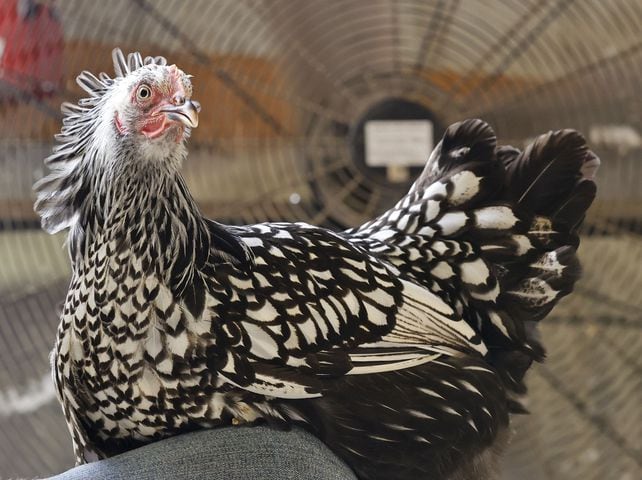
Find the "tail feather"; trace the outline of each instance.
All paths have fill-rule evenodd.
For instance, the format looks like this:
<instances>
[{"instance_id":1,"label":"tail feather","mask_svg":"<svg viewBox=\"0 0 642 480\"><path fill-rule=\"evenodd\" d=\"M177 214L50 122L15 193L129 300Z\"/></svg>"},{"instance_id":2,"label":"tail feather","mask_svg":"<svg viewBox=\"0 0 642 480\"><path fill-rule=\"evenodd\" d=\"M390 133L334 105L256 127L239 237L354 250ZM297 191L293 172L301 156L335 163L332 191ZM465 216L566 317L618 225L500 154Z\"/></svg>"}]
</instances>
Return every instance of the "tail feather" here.
<instances>
[{"instance_id":1,"label":"tail feather","mask_svg":"<svg viewBox=\"0 0 642 480\"><path fill-rule=\"evenodd\" d=\"M435 181L442 177L456 172L469 162L490 164L494 159L494 153L496 146L496 137L494 132L488 124L478 119L473 119L453 124L447 128L442 139L432 153L423 172L413 187L419 190L424 189Z\"/></svg>"},{"instance_id":2,"label":"tail feather","mask_svg":"<svg viewBox=\"0 0 642 480\"><path fill-rule=\"evenodd\" d=\"M575 234L596 194L596 186L593 180L600 161L588 148L584 139L578 132L571 130L561 130L540 136L522 152L512 147L500 147L495 154L506 170L505 191L505 198L517 206L537 216L543 216L555 223L557 232Z\"/></svg>"},{"instance_id":3,"label":"tail feather","mask_svg":"<svg viewBox=\"0 0 642 480\"><path fill-rule=\"evenodd\" d=\"M422 174L405 197L393 208L376 219L346 233L349 238L397 266L402 274L415 280L439 295L456 308L463 318L481 334L490 351L489 355L510 389L518 393L524 390L522 379L531 362L545 357L535 326L562 297L570 293L581 272L575 251L578 243L577 231L597 191L593 180L600 160L589 150L583 137L573 130L561 130L540 136L522 152L516 148L496 145L495 135L489 125L480 120L468 120L450 126L432 154Z\"/></svg>"},{"instance_id":4,"label":"tail feather","mask_svg":"<svg viewBox=\"0 0 642 480\"><path fill-rule=\"evenodd\" d=\"M506 197L520 207L536 214L550 216L555 210L573 191L577 183L582 177L581 168L588 153L588 148L584 139L578 132L571 130L561 130L540 136L521 153L517 156L510 156L503 161L506 173Z\"/></svg>"},{"instance_id":5,"label":"tail feather","mask_svg":"<svg viewBox=\"0 0 642 480\"><path fill-rule=\"evenodd\" d=\"M584 179L579 181L572 193L564 201L560 203L557 209L551 214L551 218L555 221L559 221L564 222L572 232L576 232L583 221L586 212L595 198L597 190L596 184L591 180Z\"/></svg>"}]
</instances>

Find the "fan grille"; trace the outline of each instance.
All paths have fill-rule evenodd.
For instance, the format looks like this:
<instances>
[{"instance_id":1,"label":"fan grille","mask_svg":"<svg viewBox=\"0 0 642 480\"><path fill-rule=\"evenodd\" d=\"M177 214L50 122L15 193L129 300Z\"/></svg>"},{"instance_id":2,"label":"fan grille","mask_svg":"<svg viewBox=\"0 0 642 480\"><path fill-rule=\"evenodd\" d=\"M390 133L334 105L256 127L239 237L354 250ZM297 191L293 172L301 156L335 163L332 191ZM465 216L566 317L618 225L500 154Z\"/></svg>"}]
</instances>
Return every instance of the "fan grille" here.
<instances>
[{"instance_id":1,"label":"fan grille","mask_svg":"<svg viewBox=\"0 0 642 480\"><path fill-rule=\"evenodd\" d=\"M60 122L58 103L81 96L72 78L83 69L111 72L110 51L114 46L164 56L195 76L195 96L203 105L201 124L192 137L184 174L206 215L236 224L272 220L300 220L336 228L356 225L388 207L407 189L407 182L388 182L378 173L355 162L355 130L370 110L382 102L403 100L431 112L438 127L468 117L481 117L493 125L501 142L523 146L532 136L550 129L572 127L583 131L604 163L599 176L599 196L587 219L580 252L586 272L576 291L544 322L543 331L549 353L547 364L535 367L529 377L531 415L514 419L515 435L505 461L505 478L598 479L635 479L640 467L642 386L640 382L642 257L641 139L642 5L638 0L458 1L353 0L349 1L127 0L96 2L61 0L54 4L64 31L64 82L53 94L23 88L0 76L0 259L0 476L33 476L57 472L73 463L65 427L50 386L47 357L55 335L57 309L66 289L70 271L62 237L42 234L32 210L31 184L43 174L42 158L47 155ZM14 0L1 0L2 8Z\"/></svg>"}]
</instances>

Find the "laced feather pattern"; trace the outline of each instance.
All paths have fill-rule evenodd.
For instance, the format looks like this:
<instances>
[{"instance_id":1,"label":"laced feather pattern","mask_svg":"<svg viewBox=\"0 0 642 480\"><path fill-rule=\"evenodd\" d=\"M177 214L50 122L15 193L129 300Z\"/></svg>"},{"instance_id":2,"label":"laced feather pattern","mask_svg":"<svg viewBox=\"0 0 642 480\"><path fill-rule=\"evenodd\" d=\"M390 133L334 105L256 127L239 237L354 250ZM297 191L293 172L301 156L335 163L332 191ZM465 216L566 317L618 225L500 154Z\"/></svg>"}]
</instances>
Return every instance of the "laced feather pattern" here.
<instances>
[{"instance_id":1,"label":"laced feather pattern","mask_svg":"<svg viewBox=\"0 0 642 480\"><path fill-rule=\"evenodd\" d=\"M54 381L73 439L78 463L86 462L93 451L101 459L186 430L265 421L281 429L298 423L317 435L364 480L429 478L458 479L493 478L495 458L505 441L510 412L521 411L517 396L525 391L522 379L531 362L544 357L534 326L571 290L579 275L577 231L596 193L593 178L599 162L576 131L565 130L542 135L523 151L497 146L494 131L482 120L468 120L450 126L412 189L393 208L358 228L338 233L301 223L267 223L238 227L226 226L203 217L178 170L186 151L182 143L137 144L136 136L119 135L113 121L118 95L144 75L177 73L163 58L113 52L115 77L80 73L78 83L90 96L61 108L65 116L57 147L45 162L52 172L35 186L38 196L35 207L46 230L53 233L68 228L73 272L53 354ZM151 147L166 153L150 162L143 154Z\"/></svg>"}]
</instances>

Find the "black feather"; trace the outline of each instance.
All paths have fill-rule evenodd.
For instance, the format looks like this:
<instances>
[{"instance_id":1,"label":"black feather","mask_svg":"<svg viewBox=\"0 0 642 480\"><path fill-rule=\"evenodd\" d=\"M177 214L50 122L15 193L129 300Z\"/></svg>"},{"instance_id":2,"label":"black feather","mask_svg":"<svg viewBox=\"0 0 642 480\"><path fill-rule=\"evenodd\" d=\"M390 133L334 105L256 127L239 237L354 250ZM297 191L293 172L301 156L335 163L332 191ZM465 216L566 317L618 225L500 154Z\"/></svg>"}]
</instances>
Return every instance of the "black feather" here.
<instances>
[{"instance_id":1,"label":"black feather","mask_svg":"<svg viewBox=\"0 0 642 480\"><path fill-rule=\"evenodd\" d=\"M417 188L421 190L426 188L435 181L452 174L456 171L466 168L466 164L490 162L495 159L494 152L496 144L496 137L491 127L484 121L477 119L472 119L456 123L448 127L441 140L436 147L422 173L416 183Z\"/></svg>"},{"instance_id":2,"label":"black feather","mask_svg":"<svg viewBox=\"0 0 642 480\"><path fill-rule=\"evenodd\" d=\"M185 289L182 296L185 306L195 318L199 318L203 312L205 304L205 285L200 274L196 273L193 277L188 285Z\"/></svg>"},{"instance_id":3,"label":"black feather","mask_svg":"<svg viewBox=\"0 0 642 480\"><path fill-rule=\"evenodd\" d=\"M307 355L306 362L315 372L318 375L324 376L339 377L347 373L353 366L347 353L344 350L334 349Z\"/></svg>"},{"instance_id":4,"label":"black feather","mask_svg":"<svg viewBox=\"0 0 642 480\"><path fill-rule=\"evenodd\" d=\"M464 161L487 161L492 159L496 144L496 137L494 132L490 126L485 122L479 119L470 119L450 125L446 131L441 142L441 149L439 159L439 167L446 170L453 162L460 163Z\"/></svg>"},{"instance_id":5,"label":"black feather","mask_svg":"<svg viewBox=\"0 0 642 480\"><path fill-rule=\"evenodd\" d=\"M230 260L240 266L248 267L252 263L253 259L252 253L248 247L237 235L232 232L230 228L215 221L206 220L208 229L210 233L210 243L214 250L212 253L216 254L226 261Z\"/></svg>"},{"instance_id":6,"label":"black feather","mask_svg":"<svg viewBox=\"0 0 642 480\"><path fill-rule=\"evenodd\" d=\"M498 146L495 152L496 157L498 161L505 165L509 164L513 161L522 153L519 149L512 146L502 145L503 146Z\"/></svg>"},{"instance_id":7,"label":"black feather","mask_svg":"<svg viewBox=\"0 0 642 480\"><path fill-rule=\"evenodd\" d=\"M453 124L447 128L441 141L442 145L441 151L442 159L446 160L443 156L460 148L470 148L469 156L476 159L491 158L497 142L494 130L485 122L477 118L473 118L459 122Z\"/></svg>"},{"instance_id":8,"label":"black feather","mask_svg":"<svg viewBox=\"0 0 642 480\"><path fill-rule=\"evenodd\" d=\"M571 232L576 231L583 220L586 212L592 203L596 195L597 188L595 183L591 180L584 179L578 182L571 193L568 198L559 205L556 211L551 214L551 218L557 222L561 222L568 227Z\"/></svg>"},{"instance_id":9,"label":"black feather","mask_svg":"<svg viewBox=\"0 0 642 480\"><path fill-rule=\"evenodd\" d=\"M506 186L508 198L532 213L550 216L570 195L582 176L581 169L588 152L584 138L577 132L573 130L561 130L540 136L519 155L513 155L503 152L502 159L506 168L507 176Z\"/></svg>"}]
</instances>

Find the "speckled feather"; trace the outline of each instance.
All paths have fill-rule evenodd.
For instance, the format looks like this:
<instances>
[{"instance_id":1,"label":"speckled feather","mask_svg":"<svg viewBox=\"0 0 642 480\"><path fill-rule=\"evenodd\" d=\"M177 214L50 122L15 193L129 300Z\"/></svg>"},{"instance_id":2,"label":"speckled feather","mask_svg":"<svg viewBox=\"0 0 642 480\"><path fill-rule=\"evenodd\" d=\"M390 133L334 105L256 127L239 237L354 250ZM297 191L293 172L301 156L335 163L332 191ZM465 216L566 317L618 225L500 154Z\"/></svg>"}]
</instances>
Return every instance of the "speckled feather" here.
<instances>
[{"instance_id":1,"label":"speckled feather","mask_svg":"<svg viewBox=\"0 0 642 480\"><path fill-rule=\"evenodd\" d=\"M592 178L598 162L576 132L564 131L541 137L524 152L496 145L493 130L478 119L451 125L409 194L388 212L357 229L336 233L305 224L270 223L241 227L226 226L202 217L178 170L187 152L182 141L149 141L118 131L112 120L134 84L143 77L161 82L171 69L191 95L190 78L160 58L114 52L116 78L84 72L77 81L92 97L62 108L66 116L56 152L46 160L53 172L37 184L37 209L48 232L70 228L69 245L73 273L52 357L54 381L73 439L78 462L85 462L92 452L104 458L139 445L190 430L232 424L267 422L281 428L297 422L317 434L364 479L457 478L492 478L492 463L505 435L509 412L520 410L515 396L524 391L522 378L531 361L542 359L543 351L532 328L572 286L578 275L576 230L595 193ZM557 191L550 194L541 181L554 182Z\"/></svg>"}]
</instances>

